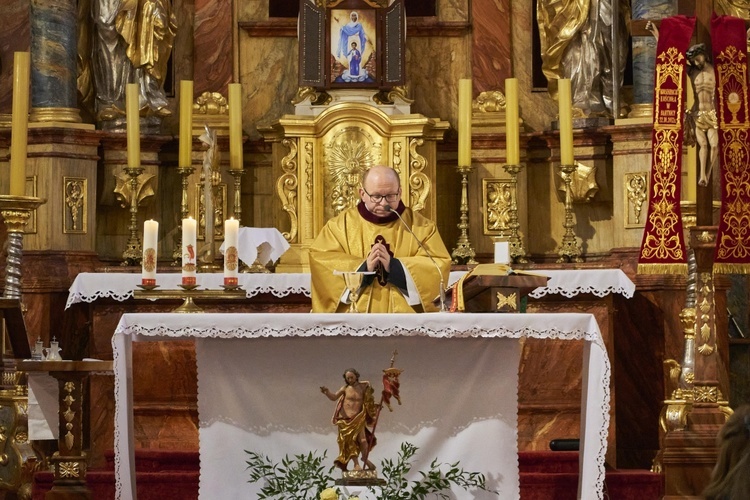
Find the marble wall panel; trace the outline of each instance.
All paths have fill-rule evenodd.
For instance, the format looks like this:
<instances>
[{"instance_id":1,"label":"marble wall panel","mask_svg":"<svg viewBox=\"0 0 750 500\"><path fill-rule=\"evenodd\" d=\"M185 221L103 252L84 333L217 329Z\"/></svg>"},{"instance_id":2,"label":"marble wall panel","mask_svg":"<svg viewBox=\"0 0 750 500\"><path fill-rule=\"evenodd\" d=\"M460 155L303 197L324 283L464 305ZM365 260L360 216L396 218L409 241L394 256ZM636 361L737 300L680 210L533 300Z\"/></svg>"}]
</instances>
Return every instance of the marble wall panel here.
<instances>
[{"instance_id":1,"label":"marble wall panel","mask_svg":"<svg viewBox=\"0 0 750 500\"><path fill-rule=\"evenodd\" d=\"M13 53L17 51L30 51L30 37L29 0L6 0L2 2L3 8L3 26L0 30L0 114L11 113L13 62Z\"/></svg>"},{"instance_id":2,"label":"marble wall panel","mask_svg":"<svg viewBox=\"0 0 750 500\"><path fill-rule=\"evenodd\" d=\"M240 82L242 86L244 107L243 112L243 129L251 140L258 139L260 135L255 127L260 123L270 124L285 114L293 113L294 109L291 102L298 88L297 70L298 52L297 38L288 37L278 38L249 36L244 30L240 35Z\"/></svg>"},{"instance_id":3,"label":"marble wall panel","mask_svg":"<svg viewBox=\"0 0 750 500\"><path fill-rule=\"evenodd\" d=\"M195 63L194 76L194 92L196 96L206 91L213 92L220 92L226 96L226 85L232 82L233 72L233 37L234 27L232 23L232 15L233 7L232 0L196 0L195 9L194 44Z\"/></svg>"},{"instance_id":4,"label":"marble wall panel","mask_svg":"<svg viewBox=\"0 0 750 500\"><path fill-rule=\"evenodd\" d=\"M492 90L505 89L504 80L512 75L511 64L511 32L510 28L511 20L509 0L495 2L483 1L475 1L471 3L472 9L472 36L473 40L472 55L472 73L476 93Z\"/></svg>"}]
</instances>

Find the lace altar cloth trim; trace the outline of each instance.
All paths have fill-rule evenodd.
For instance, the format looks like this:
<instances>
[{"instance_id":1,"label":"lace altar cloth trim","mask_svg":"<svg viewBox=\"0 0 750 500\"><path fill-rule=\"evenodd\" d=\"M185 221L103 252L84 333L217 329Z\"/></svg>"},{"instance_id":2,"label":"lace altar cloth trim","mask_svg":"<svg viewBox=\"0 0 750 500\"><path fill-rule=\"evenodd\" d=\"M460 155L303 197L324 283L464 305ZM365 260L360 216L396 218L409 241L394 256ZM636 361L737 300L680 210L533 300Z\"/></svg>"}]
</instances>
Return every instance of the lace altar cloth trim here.
<instances>
[{"instance_id":1,"label":"lace altar cloth trim","mask_svg":"<svg viewBox=\"0 0 750 500\"><path fill-rule=\"evenodd\" d=\"M611 293L618 293L631 299L636 287L621 269L584 269L582 270L539 270L534 273L551 277L547 286L539 288L528 294L535 299L550 294L560 294L566 297L571 297L583 293L590 293L602 298ZM118 301L124 301L133 297L133 291L141 282L141 275L137 273L79 273L70 288L66 308L78 302L90 303L100 298L111 298ZM269 293L277 297L283 297L293 294L300 294L310 298L310 276L306 273L280 273L276 274L240 274L240 284L247 292L248 298L264 293ZM199 286L211 289L219 289L224 277L221 273L197 274ZM181 273L158 273L157 282L162 289L177 289L181 279ZM455 283L466 271L455 271L450 274L449 284Z\"/></svg>"},{"instance_id":2,"label":"lace altar cloth trim","mask_svg":"<svg viewBox=\"0 0 750 500\"><path fill-rule=\"evenodd\" d=\"M251 314L200 314L129 313L123 315L112 339L115 371L116 424L115 431L117 498L127 495L132 485L125 480L131 477L130 464L122 446L127 447L120 432L126 428L128 413L121 401L128 388L122 385L127 379L129 352L125 338L129 336L135 340L145 340L136 337L199 338L266 338L336 336L366 337L409 336L422 336L434 338L459 338L482 337L530 338L588 341L584 350L584 372L589 374L583 385L582 405L585 409L582 443L586 443L584 450L584 466L582 470L582 482L587 497L603 498L605 470L604 464L608 433L611 367L597 322L592 315L579 313L551 314L450 314L441 313L421 314L369 314L365 315L288 313L283 315L263 313Z\"/></svg>"},{"instance_id":3,"label":"lace altar cloth trim","mask_svg":"<svg viewBox=\"0 0 750 500\"><path fill-rule=\"evenodd\" d=\"M69 290L69 295L66 305L66 309L75 303L82 302L90 303L101 298L111 298L118 301L124 301L132 298L134 289L141 284L141 273L80 273L75 279ZM247 293L248 298L265 293L269 293L277 297L285 297L291 294L299 294L310 297L310 274L303 273L254 274L244 273L239 275L239 284ZM199 287L210 289L220 289L223 282L223 273L206 273L197 275L197 280ZM178 289L181 282L181 273L158 273L157 278L157 283L161 289Z\"/></svg>"},{"instance_id":4,"label":"lace altar cloth trim","mask_svg":"<svg viewBox=\"0 0 750 500\"><path fill-rule=\"evenodd\" d=\"M611 293L617 293L631 299L635 290L635 285L621 269L577 269L575 270L533 270L534 274L550 276L547 287L539 287L528 295L533 298L540 298L545 295L560 294L566 297L573 297L579 294L590 293L598 297L603 297Z\"/></svg>"}]
</instances>

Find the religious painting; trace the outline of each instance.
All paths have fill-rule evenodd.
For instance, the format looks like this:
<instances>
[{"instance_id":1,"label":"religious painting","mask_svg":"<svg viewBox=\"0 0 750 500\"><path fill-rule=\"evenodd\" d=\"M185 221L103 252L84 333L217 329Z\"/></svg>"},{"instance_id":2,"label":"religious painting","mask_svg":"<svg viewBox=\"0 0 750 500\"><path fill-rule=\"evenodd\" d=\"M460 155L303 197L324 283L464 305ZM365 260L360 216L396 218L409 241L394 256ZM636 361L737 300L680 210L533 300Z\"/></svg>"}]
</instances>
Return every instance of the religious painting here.
<instances>
[{"instance_id":1,"label":"religious painting","mask_svg":"<svg viewBox=\"0 0 750 500\"><path fill-rule=\"evenodd\" d=\"M299 84L301 88L314 88L319 90L353 88L368 88L387 89L405 84L405 40L406 16L403 0L300 0L299 19Z\"/></svg>"},{"instance_id":2,"label":"religious painting","mask_svg":"<svg viewBox=\"0 0 750 500\"><path fill-rule=\"evenodd\" d=\"M350 86L365 87L371 85L377 86L377 10L364 8L355 10L349 9L330 9L329 13L330 27L329 33L330 39L330 83L332 87L345 87Z\"/></svg>"}]
</instances>

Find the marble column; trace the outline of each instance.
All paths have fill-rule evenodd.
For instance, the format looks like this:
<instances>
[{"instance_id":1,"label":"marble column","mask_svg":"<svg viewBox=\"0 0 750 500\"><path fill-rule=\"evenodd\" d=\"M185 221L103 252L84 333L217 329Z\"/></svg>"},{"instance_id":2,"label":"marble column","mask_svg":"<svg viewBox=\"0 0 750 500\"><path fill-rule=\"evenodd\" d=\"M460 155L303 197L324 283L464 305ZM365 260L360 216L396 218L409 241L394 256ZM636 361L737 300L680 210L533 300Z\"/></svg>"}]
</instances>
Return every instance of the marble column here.
<instances>
[{"instance_id":1,"label":"marble column","mask_svg":"<svg viewBox=\"0 0 750 500\"><path fill-rule=\"evenodd\" d=\"M77 107L77 13L76 0L31 0L30 6L31 36L31 69L32 91L30 120L40 122L81 122L80 112Z\"/></svg>"},{"instance_id":2,"label":"marble column","mask_svg":"<svg viewBox=\"0 0 750 500\"><path fill-rule=\"evenodd\" d=\"M656 38L650 36L632 36L633 78L633 99L629 118L651 118L653 112L655 59L656 55ZM677 14L677 2L673 0L632 0L631 11L632 20L656 21Z\"/></svg>"}]
</instances>

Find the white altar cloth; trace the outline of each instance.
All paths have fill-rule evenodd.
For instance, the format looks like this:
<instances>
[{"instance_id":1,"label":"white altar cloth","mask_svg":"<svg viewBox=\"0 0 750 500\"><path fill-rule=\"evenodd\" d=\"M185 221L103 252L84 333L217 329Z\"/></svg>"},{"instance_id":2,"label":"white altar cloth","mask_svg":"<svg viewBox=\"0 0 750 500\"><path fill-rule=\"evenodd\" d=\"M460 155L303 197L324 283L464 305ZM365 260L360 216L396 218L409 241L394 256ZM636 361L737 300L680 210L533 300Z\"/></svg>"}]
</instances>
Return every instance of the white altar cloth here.
<instances>
[{"instance_id":1,"label":"white altar cloth","mask_svg":"<svg viewBox=\"0 0 750 500\"><path fill-rule=\"evenodd\" d=\"M534 299L550 294L560 294L566 297L572 297L580 293L592 293L600 298L614 292L629 298L633 296L635 285L621 269L578 269L574 270L534 270L536 274L550 276L547 286L538 288L529 294ZM70 288L66 308L77 302L93 302L100 298L112 298L121 302L133 297L133 292L141 282L141 273L79 273ZM310 298L310 275L306 273L253 274L241 273L239 277L239 284L246 290L248 299L260 293L270 293L279 298L292 294L302 294ZM197 280L199 287L218 290L223 283L223 273L198 273ZM163 289L177 289L181 279L181 273L157 273L157 284ZM451 271L449 283L455 283L466 271Z\"/></svg>"},{"instance_id":2,"label":"white altar cloth","mask_svg":"<svg viewBox=\"0 0 750 500\"><path fill-rule=\"evenodd\" d=\"M277 228L240 227L238 231L238 255L241 261L248 265L252 265L257 259L261 265L265 265L269 262L275 262L290 248L289 244ZM222 242L219 250L222 255L224 254L225 242Z\"/></svg>"},{"instance_id":3,"label":"white altar cloth","mask_svg":"<svg viewBox=\"0 0 750 500\"><path fill-rule=\"evenodd\" d=\"M400 352L395 365L406 370L402 376L402 396L409 398L385 417L376 456L394 458L392 443L397 447L405 439L419 447L420 460L461 461L461 466L487 474L490 486L502 492L500 498L518 498L516 407L507 415L503 404L516 405L519 348L516 339L525 337L584 340L579 498L602 498L609 415L610 365L595 318L588 314L362 314L131 314L123 315L113 338L116 410L115 431L115 458L117 498L135 498L132 404L132 341L195 337L198 368L201 457L201 498L208 498L220 491L225 498L253 498L244 465L244 450L262 451L278 462L284 455L329 448L328 460L336 455L335 430L324 426L331 420L332 404L317 391L321 384L337 390L337 378L347 366L355 365L379 389L378 371L386 366L393 348ZM455 492L458 500L484 497ZM414 471L425 466L415 460Z\"/></svg>"}]
</instances>

